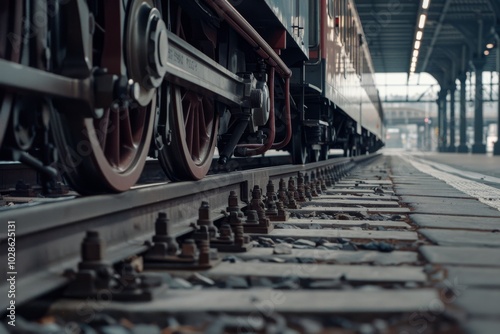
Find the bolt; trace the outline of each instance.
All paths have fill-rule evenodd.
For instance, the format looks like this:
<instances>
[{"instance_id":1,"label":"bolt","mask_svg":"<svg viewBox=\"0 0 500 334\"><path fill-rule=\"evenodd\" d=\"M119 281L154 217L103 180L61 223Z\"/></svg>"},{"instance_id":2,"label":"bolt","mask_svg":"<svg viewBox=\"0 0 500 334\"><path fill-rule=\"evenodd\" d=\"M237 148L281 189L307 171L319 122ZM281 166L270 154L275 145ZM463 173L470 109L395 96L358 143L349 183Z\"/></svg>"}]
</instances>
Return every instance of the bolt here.
<instances>
[{"instance_id":1,"label":"bolt","mask_svg":"<svg viewBox=\"0 0 500 334\"><path fill-rule=\"evenodd\" d=\"M199 265L209 265L210 263L210 251L209 244L210 244L208 240L200 240L199 243L199 257L198 259Z\"/></svg>"},{"instance_id":2,"label":"bolt","mask_svg":"<svg viewBox=\"0 0 500 334\"><path fill-rule=\"evenodd\" d=\"M169 219L167 218L167 214L164 212L159 212L157 218L155 222L155 232L156 236L160 237L163 236L168 236L168 225Z\"/></svg>"},{"instance_id":3,"label":"bolt","mask_svg":"<svg viewBox=\"0 0 500 334\"><path fill-rule=\"evenodd\" d=\"M258 212L263 211L263 213L265 209L265 205L262 200L262 193L260 187L257 185L255 185L252 192L252 199L249 206L249 209L254 210Z\"/></svg>"},{"instance_id":4,"label":"bolt","mask_svg":"<svg viewBox=\"0 0 500 334\"><path fill-rule=\"evenodd\" d=\"M103 241L101 240L97 231L87 231L84 239L81 245L81 254L82 262L96 262L101 261L103 257L104 245Z\"/></svg>"},{"instance_id":5,"label":"bolt","mask_svg":"<svg viewBox=\"0 0 500 334\"><path fill-rule=\"evenodd\" d=\"M325 191L327 190L325 182L325 176L326 178L324 170L320 170L321 176L320 181L320 185L321 191Z\"/></svg>"},{"instance_id":6,"label":"bolt","mask_svg":"<svg viewBox=\"0 0 500 334\"><path fill-rule=\"evenodd\" d=\"M248 224L258 224L258 214L256 210L247 210L246 212L247 218L245 223Z\"/></svg>"},{"instance_id":7,"label":"bolt","mask_svg":"<svg viewBox=\"0 0 500 334\"><path fill-rule=\"evenodd\" d=\"M304 178L304 180L305 185L304 186L304 192L305 197L309 199L310 201L312 200L312 196L310 184L309 176L306 172Z\"/></svg>"},{"instance_id":8,"label":"bolt","mask_svg":"<svg viewBox=\"0 0 500 334\"><path fill-rule=\"evenodd\" d=\"M205 226L208 228L208 232L210 236L210 238L216 238L218 233L217 229L214 225L212 220L210 218L210 207L208 202L204 201L203 201L199 209L199 218L196 223L200 226Z\"/></svg>"},{"instance_id":9,"label":"bolt","mask_svg":"<svg viewBox=\"0 0 500 334\"><path fill-rule=\"evenodd\" d=\"M292 205L295 207L296 205L295 200L296 202L299 198L299 195L296 189L295 184L293 177L290 177L288 183L288 192L289 202L293 202L293 204L291 204ZM290 206L290 205L289 203L289 208Z\"/></svg>"},{"instance_id":10,"label":"bolt","mask_svg":"<svg viewBox=\"0 0 500 334\"><path fill-rule=\"evenodd\" d=\"M228 223L223 223L220 228L220 235L219 239L222 240L229 241L233 240L233 233L231 227Z\"/></svg>"},{"instance_id":11,"label":"bolt","mask_svg":"<svg viewBox=\"0 0 500 334\"><path fill-rule=\"evenodd\" d=\"M267 227L270 226L270 221L266 216L264 211L258 211L259 225Z\"/></svg>"},{"instance_id":12,"label":"bolt","mask_svg":"<svg viewBox=\"0 0 500 334\"><path fill-rule=\"evenodd\" d=\"M300 172L298 172L297 184L298 194L298 201L300 202L304 202L306 201L305 194L305 188L303 174Z\"/></svg>"},{"instance_id":13,"label":"bolt","mask_svg":"<svg viewBox=\"0 0 500 334\"><path fill-rule=\"evenodd\" d=\"M226 209L227 213L236 212L238 216L243 217L243 214L241 210L240 209L239 204L238 197L235 191L230 191L230 194L228 200L228 206Z\"/></svg>"},{"instance_id":14,"label":"bolt","mask_svg":"<svg viewBox=\"0 0 500 334\"><path fill-rule=\"evenodd\" d=\"M236 245L240 245L240 246L244 244L244 231L242 221L240 217L234 212L231 212L230 215L229 219L229 223L231 226L231 228L234 233L234 242Z\"/></svg>"},{"instance_id":15,"label":"bolt","mask_svg":"<svg viewBox=\"0 0 500 334\"><path fill-rule=\"evenodd\" d=\"M276 203L278 200L275 191L273 181L269 180L267 185L266 204L265 202L266 208L266 212L265 210L266 215L271 216L275 216L279 213L278 212L276 208Z\"/></svg>"},{"instance_id":16,"label":"bolt","mask_svg":"<svg viewBox=\"0 0 500 334\"><path fill-rule=\"evenodd\" d=\"M288 205L289 202L287 193L286 184L283 178L281 178L279 184L279 189L278 196L279 200L283 202L285 204L283 205Z\"/></svg>"},{"instance_id":17,"label":"bolt","mask_svg":"<svg viewBox=\"0 0 500 334\"><path fill-rule=\"evenodd\" d=\"M195 259L197 256L198 251L194 240L192 239L187 239L183 242L182 246L181 253L178 257L186 258L190 258Z\"/></svg>"}]
</instances>

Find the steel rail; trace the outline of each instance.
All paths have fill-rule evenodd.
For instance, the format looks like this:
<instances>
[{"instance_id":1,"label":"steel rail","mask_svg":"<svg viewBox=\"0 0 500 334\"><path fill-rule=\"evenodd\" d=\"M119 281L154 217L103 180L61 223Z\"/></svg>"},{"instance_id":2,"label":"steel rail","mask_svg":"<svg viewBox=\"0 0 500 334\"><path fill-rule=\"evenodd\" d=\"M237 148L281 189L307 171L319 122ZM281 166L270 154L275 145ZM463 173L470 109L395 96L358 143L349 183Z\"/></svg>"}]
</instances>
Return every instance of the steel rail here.
<instances>
[{"instance_id":1,"label":"steel rail","mask_svg":"<svg viewBox=\"0 0 500 334\"><path fill-rule=\"evenodd\" d=\"M50 203L39 204L0 211L0 222L5 224L9 221L16 221L16 260L17 280L16 303L21 303L63 286L68 280L62 275L66 269L74 268L80 259L80 245L87 230L97 230L107 247L105 261L115 262L146 250L144 242L150 239L154 230L154 223L159 211L166 212L170 220L171 235L179 236L192 231L191 224L198 220L198 210L202 201L208 201L212 210L212 218L219 218L223 216L220 212L227 207L227 199L230 191L236 191L242 202L248 202L251 188L255 185L265 186L270 178L276 184L279 179L297 175L298 171L311 171L320 168L358 163L374 158L379 154L373 154L354 158L337 158L306 165L285 165L209 176L199 181L172 183L137 187L125 193L83 197ZM6 270L0 273L0 295L7 295ZM7 250L6 229L2 229L0 236L0 249ZM2 251L0 261L7 264L7 253ZM6 307L7 299L2 300L0 307Z\"/></svg>"}]
</instances>

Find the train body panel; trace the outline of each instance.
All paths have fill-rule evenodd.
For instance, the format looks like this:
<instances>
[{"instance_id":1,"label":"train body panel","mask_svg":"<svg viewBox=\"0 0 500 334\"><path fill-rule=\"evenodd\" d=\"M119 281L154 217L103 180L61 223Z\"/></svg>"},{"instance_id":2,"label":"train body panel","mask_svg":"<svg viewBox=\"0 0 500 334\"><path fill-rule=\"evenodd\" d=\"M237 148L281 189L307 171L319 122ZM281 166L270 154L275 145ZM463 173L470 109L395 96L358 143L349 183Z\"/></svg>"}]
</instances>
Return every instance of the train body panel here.
<instances>
[{"instance_id":1,"label":"train body panel","mask_svg":"<svg viewBox=\"0 0 500 334\"><path fill-rule=\"evenodd\" d=\"M353 141L348 137L372 138L377 141L381 141L383 137L383 113L374 80L374 73L370 55L367 45L363 41L363 30L353 1L345 0L310 0L311 8L316 9L317 20L310 20L310 29L314 31L313 22L317 24L319 31L318 44L310 44L310 59L305 66L305 85L311 93L316 89L323 99L322 106L334 106L327 107L316 116L320 119L330 119L333 108L333 118L335 122L344 124L344 129L338 127L340 138L336 141L346 143Z\"/></svg>"},{"instance_id":2,"label":"train body panel","mask_svg":"<svg viewBox=\"0 0 500 334\"><path fill-rule=\"evenodd\" d=\"M309 20L309 6L308 1L304 0L233 0L235 7L272 46L283 47L283 52L282 56L286 59L288 64L307 59L309 51L308 47L309 43L309 35L306 28ZM282 29L286 30L286 41L284 45L281 36Z\"/></svg>"}]
</instances>

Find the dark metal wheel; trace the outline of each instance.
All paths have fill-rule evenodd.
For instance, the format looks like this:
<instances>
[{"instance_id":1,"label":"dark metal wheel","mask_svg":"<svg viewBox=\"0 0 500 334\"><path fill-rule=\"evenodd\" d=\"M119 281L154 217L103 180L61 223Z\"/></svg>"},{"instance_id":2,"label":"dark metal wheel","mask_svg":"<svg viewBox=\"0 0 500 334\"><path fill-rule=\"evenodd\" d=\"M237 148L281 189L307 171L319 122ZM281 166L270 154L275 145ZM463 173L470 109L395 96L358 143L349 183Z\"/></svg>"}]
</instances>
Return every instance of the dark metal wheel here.
<instances>
[{"instance_id":1,"label":"dark metal wheel","mask_svg":"<svg viewBox=\"0 0 500 334\"><path fill-rule=\"evenodd\" d=\"M127 191L138 180L144 166L151 142L156 103L156 89L161 83L164 69L157 67L158 59L164 57L165 37L166 30L157 8L152 0L132 0L117 2L105 2L101 15L97 20L103 28L95 38L94 61L110 73L131 79L140 84L140 93L138 102L130 102L127 98L114 101L111 106L105 109L103 117L99 119L87 118L60 110L52 112L54 136L59 150L62 170L66 179L74 189L83 194L90 194ZM145 50L141 40L150 43L151 48ZM151 57L147 57L147 52L155 52ZM143 75L147 67L150 76ZM95 41L102 41L102 49L99 49L99 43ZM126 17L121 16L120 12L126 12Z\"/></svg>"},{"instance_id":2,"label":"dark metal wheel","mask_svg":"<svg viewBox=\"0 0 500 334\"><path fill-rule=\"evenodd\" d=\"M69 117L65 114L57 112L52 113L54 124L54 134L60 154L60 163L66 179L74 189L83 194L89 194L126 191L136 183L142 171L146 158L152 133L152 111L155 107L154 99L148 107L132 106L117 109L107 108L102 119L96 120L89 118Z\"/></svg>"},{"instance_id":3,"label":"dark metal wheel","mask_svg":"<svg viewBox=\"0 0 500 334\"><path fill-rule=\"evenodd\" d=\"M322 161L327 160L329 157L329 150L330 148L328 144L323 144L322 146L321 144L320 155L319 159Z\"/></svg>"},{"instance_id":4,"label":"dark metal wheel","mask_svg":"<svg viewBox=\"0 0 500 334\"><path fill-rule=\"evenodd\" d=\"M169 178L173 181L201 180L208 172L214 155L219 126L219 114L216 109L216 103L214 99L191 90L173 84L162 88L162 96L160 122L160 127L167 130L162 132L164 146L159 151L160 164ZM183 7L172 4L170 8L174 21L174 33L197 48L211 58L215 59L215 49L217 32L201 25L199 20L192 19L183 11Z\"/></svg>"},{"instance_id":5,"label":"dark metal wheel","mask_svg":"<svg viewBox=\"0 0 500 334\"><path fill-rule=\"evenodd\" d=\"M305 142L305 138L303 130L300 125L296 125L293 129L293 133L291 141L291 150L292 162L295 164L306 164L308 161L308 150Z\"/></svg>"},{"instance_id":6,"label":"dark metal wheel","mask_svg":"<svg viewBox=\"0 0 500 334\"><path fill-rule=\"evenodd\" d=\"M10 0L0 1L0 59L4 59L18 63L20 60L20 54L22 30L23 18L23 5L24 1ZM12 94L0 90L0 149L2 145L12 107L13 107L14 98Z\"/></svg>"},{"instance_id":7,"label":"dark metal wheel","mask_svg":"<svg viewBox=\"0 0 500 334\"><path fill-rule=\"evenodd\" d=\"M169 137L166 144L160 152L159 158L162 166L170 179L174 181L191 180L199 180L207 174L211 164L214 153L218 130L219 118L215 110L214 100L210 98L180 87L172 85L168 90L165 106L162 106L162 110L168 112Z\"/></svg>"},{"instance_id":8,"label":"dark metal wheel","mask_svg":"<svg viewBox=\"0 0 500 334\"><path fill-rule=\"evenodd\" d=\"M321 160L321 150L314 149L311 147L310 149L309 147L309 152L310 162L317 162Z\"/></svg>"}]
</instances>

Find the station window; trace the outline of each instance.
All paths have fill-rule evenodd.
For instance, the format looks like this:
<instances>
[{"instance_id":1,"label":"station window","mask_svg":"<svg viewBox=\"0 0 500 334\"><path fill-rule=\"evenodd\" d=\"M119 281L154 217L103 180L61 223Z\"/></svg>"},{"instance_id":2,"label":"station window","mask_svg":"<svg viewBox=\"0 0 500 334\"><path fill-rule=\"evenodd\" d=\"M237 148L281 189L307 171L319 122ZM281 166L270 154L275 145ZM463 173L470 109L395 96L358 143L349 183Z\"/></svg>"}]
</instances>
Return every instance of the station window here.
<instances>
[{"instance_id":1,"label":"station window","mask_svg":"<svg viewBox=\"0 0 500 334\"><path fill-rule=\"evenodd\" d=\"M330 17L333 18L335 17L334 0L328 0L328 12Z\"/></svg>"},{"instance_id":2,"label":"station window","mask_svg":"<svg viewBox=\"0 0 500 334\"><path fill-rule=\"evenodd\" d=\"M334 20L335 27L335 31L338 36L340 29L340 14L341 16L340 6L341 0L332 0L334 1L334 5L335 21Z\"/></svg>"},{"instance_id":3,"label":"station window","mask_svg":"<svg viewBox=\"0 0 500 334\"><path fill-rule=\"evenodd\" d=\"M345 46L346 43L347 36L346 27L346 4L346 0L341 0L341 19L340 26L342 30L341 32L342 34L342 39Z\"/></svg>"},{"instance_id":4,"label":"station window","mask_svg":"<svg viewBox=\"0 0 500 334\"><path fill-rule=\"evenodd\" d=\"M315 0L309 0L309 46L310 48L314 48L318 46L319 42L318 38L319 34L319 25L318 14L319 16L317 1Z\"/></svg>"}]
</instances>

